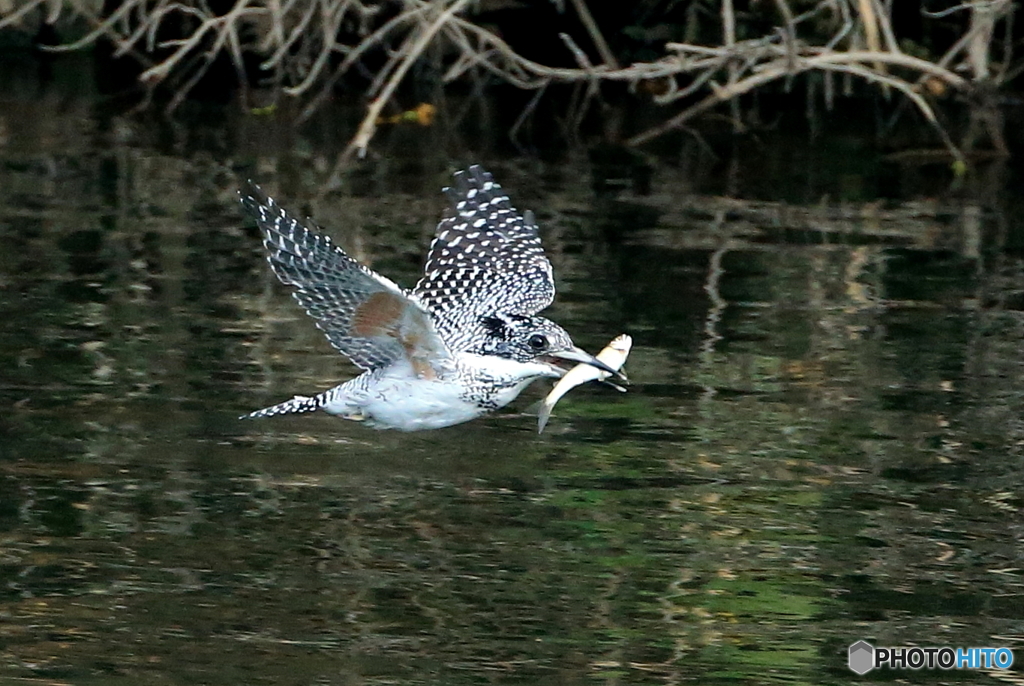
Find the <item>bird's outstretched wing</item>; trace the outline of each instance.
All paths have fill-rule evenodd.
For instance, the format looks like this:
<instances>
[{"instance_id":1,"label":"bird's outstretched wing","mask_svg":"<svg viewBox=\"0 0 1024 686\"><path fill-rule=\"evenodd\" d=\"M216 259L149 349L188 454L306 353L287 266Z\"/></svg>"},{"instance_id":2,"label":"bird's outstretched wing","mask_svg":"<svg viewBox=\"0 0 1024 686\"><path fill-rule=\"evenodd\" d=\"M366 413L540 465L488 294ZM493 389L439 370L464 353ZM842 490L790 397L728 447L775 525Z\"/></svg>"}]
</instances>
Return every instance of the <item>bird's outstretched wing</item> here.
<instances>
[{"instance_id":1,"label":"bird's outstretched wing","mask_svg":"<svg viewBox=\"0 0 1024 686\"><path fill-rule=\"evenodd\" d=\"M361 265L332 243L331 239L308 228L290 215L251 181L239 195L243 207L255 220L263 234L270 266L282 282L295 288L294 297L317 322L333 346L346 355L360 368L370 370L388 366L403 357L407 358L419 376L430 377L451 366L451 353L438 335L429 312L417 299L386 278Z\"/></svg>"},{"instance_id":2,"label":"bird's outstretched wing","mask_svg":"<svg viewBox=\"0 0 1024 686\"><path fill-rule=\"evenodd\" d=\"M459 332L473 327L478 319L499 312L514 315L533 315L548 306L553 300L555 291L551 265L544 253L532 211L520 216L502 189L484 169L474 164L468 171L455 173L453 187L444 190L452 203L439 225L429 251L424 274L412 292L430 309L446 342L455 349L465 349L470 343Z\"/></svg>"}]
</instances>

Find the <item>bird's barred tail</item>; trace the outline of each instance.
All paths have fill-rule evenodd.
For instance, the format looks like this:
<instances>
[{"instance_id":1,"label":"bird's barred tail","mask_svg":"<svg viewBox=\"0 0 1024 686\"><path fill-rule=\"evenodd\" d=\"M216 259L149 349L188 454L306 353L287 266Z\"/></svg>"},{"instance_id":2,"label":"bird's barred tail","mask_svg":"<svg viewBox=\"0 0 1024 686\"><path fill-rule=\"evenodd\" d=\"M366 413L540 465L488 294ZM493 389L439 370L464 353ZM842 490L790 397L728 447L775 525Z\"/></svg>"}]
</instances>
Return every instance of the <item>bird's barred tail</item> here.
<instances>
[{"instance_id":1,"label":"bird's barred tail","mask_svg":"<svg viewBox=\"0 0 1024 686\"><path fill-rule=\"evenodd\" d=\"M270 417L283 414L312 412L321 408L325 401L325 395L321 394L313 397L301 396L296 396L290 400L262 409L241 416L240 419L252 419Z\"/></svg>"}]
</instances>

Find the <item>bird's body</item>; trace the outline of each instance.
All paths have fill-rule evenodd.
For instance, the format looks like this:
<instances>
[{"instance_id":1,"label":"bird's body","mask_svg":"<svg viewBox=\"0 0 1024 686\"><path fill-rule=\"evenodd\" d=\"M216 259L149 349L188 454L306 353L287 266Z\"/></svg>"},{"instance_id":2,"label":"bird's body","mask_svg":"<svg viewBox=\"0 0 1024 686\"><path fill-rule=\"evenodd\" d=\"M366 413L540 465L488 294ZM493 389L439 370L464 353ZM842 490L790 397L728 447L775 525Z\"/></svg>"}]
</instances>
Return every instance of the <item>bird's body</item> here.
<instances>
[{"instance_id":1,"label":"bird's body","mask_svg":"<svg viewBox=\"0 0 1024 686\"><path fill-rule=\"evenodd\" d=\"M337 349L366 371L358 377L311 397L303 396L245 415L252 418L318 410L375 426L408 431L439 428L464 422L511 403L528 384L541 377L561 377L566 371L553 363L558 358L604 366L574 345L565 330L537 315L555 296L550 264L544 255L532 214L520 215L488 173L476 166L456 174L456 188L446 189L453 203L430 248L424 276L411 293L356 262L326 238L297 221L254 185L239 196L263 232L271 266L283 283L296 287L295 296Z\"/></svg>"},{"instance_id":2,"label":"bird's body","mask_svg":"<svg viewBox=\"0 0 1024 686\"><path fill-rule=\"evenodd\" d=\"M409 362L399 361L387 367L366 372L351 380L312 397L298 396L286 402L252 413L249 417L265 417L279 414L323 410L331 414L366 423L374 428L389 428L407 431L442 428L468 421L512 402L529 383L544 376L559 376L546 364L526 364L505 360L498 360L471 353L458 353L453 371L428 379L419 377Z\"/></svg>"}]
</instances>

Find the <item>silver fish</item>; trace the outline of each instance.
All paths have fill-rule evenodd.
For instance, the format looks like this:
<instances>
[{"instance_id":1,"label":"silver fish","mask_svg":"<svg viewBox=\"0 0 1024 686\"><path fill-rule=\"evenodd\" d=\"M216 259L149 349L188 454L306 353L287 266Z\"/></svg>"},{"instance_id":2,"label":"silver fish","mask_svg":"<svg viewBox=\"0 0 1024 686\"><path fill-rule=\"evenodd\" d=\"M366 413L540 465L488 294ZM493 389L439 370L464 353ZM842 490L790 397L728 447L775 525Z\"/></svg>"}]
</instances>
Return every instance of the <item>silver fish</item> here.
<instances>
[{"instance_id":1,"label":"silver fish","mask_svg":"<svg viewBox=\"0 0 1024 686\"><path fill-rule=\"evenodd\" d=\"M588 364L581 363L575 366L563 376L544 400L539 410L538 421L538 433L542 432L548 421L555 404L567 393L573 388L587 382L596 380L603 381L612 376L609 372L601 370ZM595 357L613 369L618 370L623 366L629 354L633 340L629 335L623 334L615 338ZM625 388L606 382L618 390L624 392Z\"/></svg>"}]
</instances>

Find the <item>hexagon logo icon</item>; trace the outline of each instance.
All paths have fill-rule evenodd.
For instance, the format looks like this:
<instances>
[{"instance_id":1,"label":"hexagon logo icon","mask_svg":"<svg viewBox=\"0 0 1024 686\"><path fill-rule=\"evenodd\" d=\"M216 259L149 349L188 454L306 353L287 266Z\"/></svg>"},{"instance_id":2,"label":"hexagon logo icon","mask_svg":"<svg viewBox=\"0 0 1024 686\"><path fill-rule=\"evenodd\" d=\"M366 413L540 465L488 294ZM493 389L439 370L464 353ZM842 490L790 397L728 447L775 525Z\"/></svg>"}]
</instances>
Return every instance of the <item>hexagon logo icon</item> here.
<instances>
[{"instance_id":1,"label":"hexagon logo icon","mask_svg":"<svg viewBox=\"0 0 1024 686\"><path fill-rule=\"evenodd\" d=\"M874 647L865 641L861 640L849 646L848 653L848 663L849 669L859 675L863 675L873 669L874 651Z\"/></svg>"}]
</instances>

